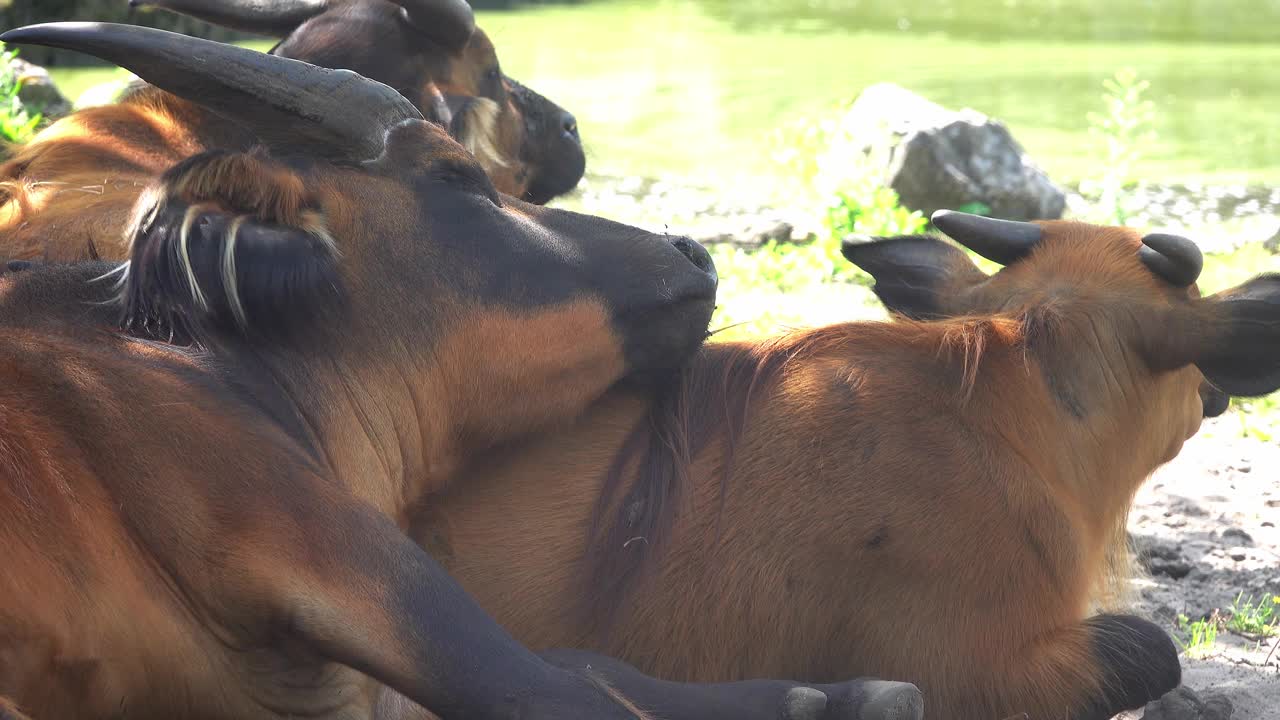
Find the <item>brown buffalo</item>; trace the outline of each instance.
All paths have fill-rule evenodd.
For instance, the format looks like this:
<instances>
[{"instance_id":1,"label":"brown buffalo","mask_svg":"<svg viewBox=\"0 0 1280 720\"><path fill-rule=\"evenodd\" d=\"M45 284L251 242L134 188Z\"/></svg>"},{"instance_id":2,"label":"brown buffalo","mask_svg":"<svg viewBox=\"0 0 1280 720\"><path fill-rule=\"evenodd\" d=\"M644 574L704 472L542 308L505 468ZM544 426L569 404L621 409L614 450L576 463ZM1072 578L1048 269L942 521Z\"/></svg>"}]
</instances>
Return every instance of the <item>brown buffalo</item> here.
<instances>
[{"instance_id":1,"label":"brown buffalo","mask_svg":"<svg viewBox=\"0 0 1280 720\"><path fill-rule=\"evenodd\" d=\"M491 39L475 25L471 8L465 0L173 0L130 0L131 5L163 8L236 29L282 38L271 53L335 69L348 69L393 87L434 119L445 125L477 158L501 191L540 205L575 188L585 171L585 158L575 116L504 74Z\"/></svg>"},{"instance_id":2,"label":"brown buffalo","mask_svg":"<svg viewBox=\"0 0 1280 720\"><path fill-rule=\"evenodd\" d=\"M1135 617L1091 614L1091 604L1115 579L1130 498L1153 470L1173 457L1206 417L1222 413L1228 393L1257 396L1280 388L1280 276L1265 276L1217 296L1200 299L1194 283L1202 258L1186 239L1064 222L1012 225L947 213L934 221L953 238L1007 267L988 278L955 246L926 235L846 244L845 255L875 277L878 297L907 320L829 326L762 341L706 345L676 383L661 391L616 389L571 426L482 457L414 518L412 533L515 636L533 648L569 646L607 653L667 679L709 682L772 675L820 680L865 674L910 680L924 690L928 714L950 720L999 720L1025 711L1032 720L1102 720L1159 696L1179 683L1177 653L1163 629Z\"/></svg>"},{"instance_id":3,"label":"brown buffalo","mask_svg":"<svg viewBox=\"0 0 1280 720\"><path fill-rule=\"evenodd\" d=\"M0 586L0 714L37 718L367 718L381 682L446 718L635 718L643 715L624 695L632 686L668 718L861 718L867 682L835 686L848 705L796 683L763 681L725 688L658 683L607 659L587 669L561 657L539 658L515 642L403 531L410 511L474 452L575 413L621 378L670 368L700 344L714 303L715 275L706 252L695 244L499 195L472 156L392 89L359 76L145 28L57 22L8 32L1 39L89 51L248 128L267 143L247 152L202 152L172 166L142 193L129 225L130 261L31 268L0 280L0 543L5 549ZM343 107L361 107L362 122L344 120Z\"/></svg>"},{"instance_id":4,"label":"brown buffalo","mask_svg":"<svg viewBox=\"0 0 1280 720\"><path fill-rule=\"evenodd\" d=\"M286 36L273 53L324 67L351 70L396 89L472 151L500 191L540 205L574 188L583 174L585 161L575 121L567 112L502 74L492 43L474 24L468 4L459 0L348 0L329 2L152 3L244 29ZM203 108L155 87L140 86L118 104L85 109L53 123L0 166L0 256L59 260L127 258L127 246L122 238L129 211L140 190L171 165L194 153L212 149L247 150L256 140L252 134ZM340 108L356 120L364 117L362 108Z\"/></svg>"}]
</instances>

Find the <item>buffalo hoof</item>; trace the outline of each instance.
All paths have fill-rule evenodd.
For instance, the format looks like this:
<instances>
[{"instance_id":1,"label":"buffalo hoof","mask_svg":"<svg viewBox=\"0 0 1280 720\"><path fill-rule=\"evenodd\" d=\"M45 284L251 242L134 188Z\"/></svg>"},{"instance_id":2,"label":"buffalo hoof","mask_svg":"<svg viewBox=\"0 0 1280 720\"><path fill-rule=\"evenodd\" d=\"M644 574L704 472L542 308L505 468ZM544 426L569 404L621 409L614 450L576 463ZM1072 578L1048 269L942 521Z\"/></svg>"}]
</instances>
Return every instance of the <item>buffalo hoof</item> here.
<instances>
[{"instance_id":1,"label":"buffalo hoof","mask_svg":"<svg viewBox=\"0 0 1280 720\"><path fill-rule=\"evenodd\" d=\"M825 701L820 708L815 699L800 700L801 691L814 691L801 687L788 691L787 700L797 694L796 702L791 705L784 704L783 720L921 720L924 716L924 700L922 692L913 683L881 680L862 679L841 683L821 686ZM792 707L798 712L808 710L808 715L788 715L786 711Z\"/></svg>"},{"instance_id":2,"label":"buffalo hoof","mask_svg":"<svg viewBox=\"0 0 1280 720\"><path fill-rule=\"evenodd\" d=\"M787 692L783 699L780 714L781 720L821 720L824 715L828 701L826 694L818 690L807 687L795 687Z\"/></svg>"}]
</instances>

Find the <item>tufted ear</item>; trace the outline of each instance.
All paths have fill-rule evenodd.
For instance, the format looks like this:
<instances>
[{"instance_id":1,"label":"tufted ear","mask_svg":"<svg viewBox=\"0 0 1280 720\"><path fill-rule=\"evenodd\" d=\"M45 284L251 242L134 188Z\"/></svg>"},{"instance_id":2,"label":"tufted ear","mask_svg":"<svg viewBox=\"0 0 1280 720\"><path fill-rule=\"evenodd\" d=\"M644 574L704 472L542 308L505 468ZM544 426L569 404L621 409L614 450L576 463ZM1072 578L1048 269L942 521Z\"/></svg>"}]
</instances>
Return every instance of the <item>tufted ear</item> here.
<instances>
[{"instance_id":1,"label":"tufted ear","mask_svg":"<svg viewBox=\"0 0 1280 720\"><path fill-rule=\"evenodd\" d=\"M211 332L258 334L292 333L314 326L316 319L337 308L341 297L336 248L318 209L303 207L294 187L253 157L228 155L198 156L167 173L156 191L145 193L135 211L131 255L123 290L124 322L128 327L154 334L165 331L187 335L196 340L208 340Z\"/></svg>"},{"instance_id":2,"label":"tufted ear","mask_svg":"<svg viewBox=\"0 0 1280 720\"><path fill-rule=\"evenodd\" d=\"M926 235L916 235L880 238L851 235L842 241L842 253L845 258L872 276L876 282L872 289L889 310L920 321L964 314L963 292L987 279L987 275L977 268L961 249L938 238Z\"/></svg>"}]
</instances>

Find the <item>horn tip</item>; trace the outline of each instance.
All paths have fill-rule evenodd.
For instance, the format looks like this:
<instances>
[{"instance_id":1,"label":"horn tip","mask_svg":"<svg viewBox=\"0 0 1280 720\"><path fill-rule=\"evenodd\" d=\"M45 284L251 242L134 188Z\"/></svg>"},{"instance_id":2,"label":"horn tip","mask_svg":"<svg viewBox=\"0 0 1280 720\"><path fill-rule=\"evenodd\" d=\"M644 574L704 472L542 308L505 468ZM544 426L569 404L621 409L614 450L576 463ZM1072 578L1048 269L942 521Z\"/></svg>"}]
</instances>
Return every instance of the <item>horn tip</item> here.
<instances>
[{"instance_id":1,"label":"horn tip","mask_svg":"<svg viewBox=\"0 0 1280 720\"><path fill-rule=\"evenodd\" d=\"M930 223L937 224L938 219L944 219L951 215L956 214L956 212L948 209L939 209L930 214Z\"/></svg>"},{"instance_id":2,"label":"horn tip","mask_svg":"<svg viewBox=\"0 0 1280 720\"><path fill-rule=\"evenodd\" d=\"M857 233L853 233L847 235L842 238L842 246L847 247L854 247L871 244L880 240L881 238L869 235Z\"/></svg>"},{"instance_id":3,"label":"horn tip","mask_svg":"<svg viewBox=\"0 0 1280 720\"><path fill-rule=\"evenodd\" d=\"M23 44L43 44L49 42L58 36L74 33L94 31L108 24L93 22L80 22L62 21L33 24L12 29L0 34L0 42Z\"/></svg>"}]
</instances>

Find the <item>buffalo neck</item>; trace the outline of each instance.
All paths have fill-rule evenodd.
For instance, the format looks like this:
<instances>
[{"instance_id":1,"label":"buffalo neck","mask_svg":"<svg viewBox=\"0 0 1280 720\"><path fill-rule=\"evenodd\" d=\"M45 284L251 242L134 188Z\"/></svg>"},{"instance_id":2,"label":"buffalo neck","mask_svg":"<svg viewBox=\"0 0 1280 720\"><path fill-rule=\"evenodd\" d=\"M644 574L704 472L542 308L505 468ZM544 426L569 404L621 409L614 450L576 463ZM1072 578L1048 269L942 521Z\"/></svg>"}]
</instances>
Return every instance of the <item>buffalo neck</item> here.
<instances>
[{"instance_id":1,"label":"buffalo neck","mask_svg":"<svg viewBox=\"0 0 1280 720\"><path fill-rule=\"evenodd\" d=\"M1034 313L1016 318L1021 327L1011 341L988 348L968 413L975 424L990 427L1030 476L1051 486L1056 497L1068 499L1100 538L1124 520L1137 489L1162 464L1174 456L1184 440L1198 428L1199 416L1184 405L1195 396L1180 394L1177 377L1151 378L1137 354L1124 344L1122 332L1100 320L1100 313L1067 311L1053 320L1053 331L1044 331Z\"/></svg>"}]
</instances>

